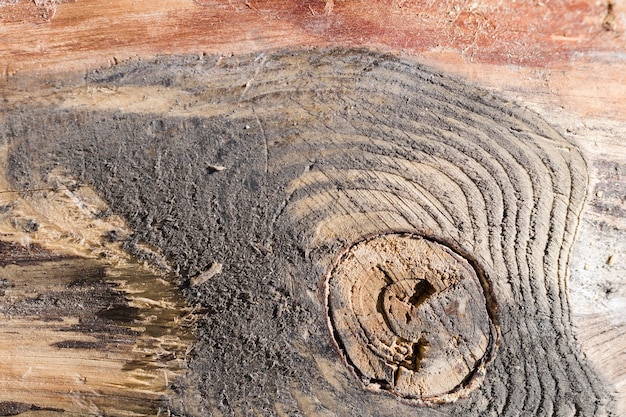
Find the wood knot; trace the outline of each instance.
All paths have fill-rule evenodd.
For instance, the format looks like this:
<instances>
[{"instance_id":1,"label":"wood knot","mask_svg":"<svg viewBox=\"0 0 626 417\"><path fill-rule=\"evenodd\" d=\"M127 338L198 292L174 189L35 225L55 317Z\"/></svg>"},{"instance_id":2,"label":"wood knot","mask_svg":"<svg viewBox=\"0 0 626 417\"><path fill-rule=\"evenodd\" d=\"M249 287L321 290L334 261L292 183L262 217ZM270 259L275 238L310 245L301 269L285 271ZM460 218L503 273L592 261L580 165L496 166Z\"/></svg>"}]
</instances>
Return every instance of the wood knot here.
<instances>
[{"instance_id":1,"label":"wood knot","mask_svg":"<svg viewBox=\"0 0 626 417\"><path fill-rule=\"evenodd\" d=\"M399 234L388 234L361 241L353 246L336 261L328 276L327 284L329 323L335 340L347 362L368 388L385 390L407 399L422 401L448 402L464 395L480 382L484 367L493 353L496 333L485 292L476 270L469 261L447 246L417 235Z\"/></svg>"}]
</instances>

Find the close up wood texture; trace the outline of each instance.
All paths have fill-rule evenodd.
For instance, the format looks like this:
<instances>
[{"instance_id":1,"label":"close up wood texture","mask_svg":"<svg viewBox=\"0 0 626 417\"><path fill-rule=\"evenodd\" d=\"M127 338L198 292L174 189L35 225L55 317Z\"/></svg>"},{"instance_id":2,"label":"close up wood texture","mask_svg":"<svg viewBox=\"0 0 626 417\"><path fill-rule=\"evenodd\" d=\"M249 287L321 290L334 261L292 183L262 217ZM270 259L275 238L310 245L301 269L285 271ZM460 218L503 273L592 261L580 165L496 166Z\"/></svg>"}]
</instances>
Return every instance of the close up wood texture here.
<instances>
[{"instance_id":1,"label":"close up wood texture","mask_svg":"<svg viewBox=\"0 0 626 417\"><path fill-rule=\"evenodd\" d=\"M623 2L305 1L0 1L1 131L0 226L4 265L0 279L1 340L0 415L88 414L263 415L624 415L626 411L626 255L626 14ZM335 294L333 277L346 253L377 236L425 236L470 260L479 280L485 309L466 310L467 301L439 281L400 272L415 262L396 250L371 263L380 266L362 273L369 286ZM444 325L424 318L441 309L447 328L462 331L466 318L487 314L495 327L479 327L489 342L452 336L435 339L417 324ZM67 330L102 316L104 293L137 313L89 336ZM419 370L445 369L434 346L481 346L444 377L420 379ZM62 354L39 368L41 379L25 371L36 355ZM388 357L392 372L363 370L376 357ZM58 375L67 392L54 391L49 382L63 361L68 368ZM132 333L124 346L112 349L110 333ZM26 343L25 319L42 335ZM383 293L373 305L351 295ZM87 359L112 371L80 370ZM77 268L100 271L77 282ZM71 311L62 306L74 289L78 295ZM186 301L169 293L176 280ZM110 275L137 276L137 283L113 279ZM152 280L160 280L161 295L149 291ZM5 355L21 342L24 356ZM192 324L196 329L193 343L183 332ZM147 322L164 323L158 332L148 329ZM93 304L85 311L76 308L92 297ZM404 312L401 328L392 311Z\"/></svg>"},{"instance_id":2,"label":"close up wood texture","mask_svg":"<svg viewBox=\"0 0 626 417\"><path fill-rule=\"evenodd\" d=\"M0 378L0 415L13 415L7 409L19 407L57 413L64 411L81 415L100 414L117 415L122 411L127 415L149 415L168 408L167 382L183 375L183 359L192 339L189 329L184 329L182 317L186 312L182 297L158 275L150 274L136 265L113 268L105 263L88 259L65 259L56 261L16 262L1 269L3 298L0 304L0 317L4 318L0 330L0 351L3 359L2 374Z\"/></svg>"},{"instance_id":3,"label":"close up wood texture","mask_svg":"<svg viewBox=\"0 0 626 417\"><path fill-rule=\"evenodd\" d=\"M422 237L405 234L387 234L373 237L358 243L347 250L329 272L327 286L329 324L336 342L346 360L369 390L385 390L417 404L432 402L452 402L467 395L482 382L487 364L491 361L497 342L496 309L490 289L483 272L475 270L470 262L446 246Z\"/></svg>"}]
</instances>

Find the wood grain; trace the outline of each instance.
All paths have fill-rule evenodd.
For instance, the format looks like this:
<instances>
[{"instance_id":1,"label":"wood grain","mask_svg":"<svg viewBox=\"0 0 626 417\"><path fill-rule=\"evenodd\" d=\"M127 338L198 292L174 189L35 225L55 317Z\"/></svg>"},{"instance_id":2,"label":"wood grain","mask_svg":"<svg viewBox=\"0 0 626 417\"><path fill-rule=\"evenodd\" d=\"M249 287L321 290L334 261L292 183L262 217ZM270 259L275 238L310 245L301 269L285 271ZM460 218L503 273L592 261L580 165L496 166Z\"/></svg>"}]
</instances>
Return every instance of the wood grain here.
<instances>
[{"instance_id":1,"label":"wood grain","mask_svg":"<svg viewBox=\"0 0 626 417\"><path fill-rule=\"evenodd\" d=\"M113 267L97 260L67 259L62 261L20 262L0 268L3 295L0 299L2 374L0 378L0 415L16 415L11 410L39 410L55 415L155 415L168 409L167 387L170 381L181 375L183 359L191 340L190 332L182 326L185 305L173 286L137 266Z\"/></svg>"},{"instance_id":2,"label":"wood grain","mask_svg":"<svg viewBox=\"0 0 626 417\"><path fill-rule=\"evenodd\" d=\"M122 218L115 215L91 188L70 178L48 173L46 187L19 192L10 185L5 175L0 176L3 191L0 195L0 333L0 415L101 415L153 415L167 412L169 383L183 374L184 358L193 340L189 310L160 257L148 248L139 249L152 267L143 266L121 246L131 231ZM1 146L0 156L7 165L7 146Z\"/></svg>"},{"instance_id":3,"label":"wood grain","mask_svg":"<svg viewBox=\"0 0 626 417\"><path fill-rule=\"evenodd\" d=\"M13 59L5 64L8 72L42 68L70 68L75 66L112 64L132 56L143 57L161 53L222 53L259 52L292 45L342 45L346 46L385 45L396 50L423 52L459 51L463 56L476 61L501 64L545 67L556 62L566 62L572 54L599 54L623 50L624 5L618 1L602 2L597 1L500 3L488 1L473 3L456 0L418 2L411 0L364 2L279 0L271 2L239 0L71 1L62 0L30 1L5 1L0 2L2 23L0 53Z\"/></svg>"},{"instance_id":4,"label":"wood grain","mask_svg":"<svg viewBox=\"0 0 626 417\"><path fill-rule=\"evenodd\" d=\"M419 404L430 402L452 402L478 386L484 377L484 370L496 347L495 305L489 305L487 299L492 300L493 295L484 296L489 286L483 287L476 271L469 262L446 246L416 235L390 234L372 237L354 245L339 258L328 275L327 288L327 305L331 332L345 359L368 389L377 391L382 389Z\"/></svg>"},{"instance_id":5,"label":"wood grain","mask_svg":"<svg viewBox=\"0 0 626 417\"><path fill-rule=\"evenodd\" d=\"M587 166L578 149L535 113L486 90L465 83L408 60L362 50L297 50L232 57L192 56L131 63L83 76L76 74L25 98L17 81L6 96L3 138L9 149L7 173L16 190L47 187L48 173L60 167L64 175L90 184L115 212L125 217L134 233L127 240L127 248L143 242L162 250L173 269L189 280L220 263L221 273L196 282L185 294L189 303L207 309L189 365L191 373L178 382L173 411L196 416L207 410L229 414L333 413L347 416L363 410L383 416L418 412L427 415L607 415L613 407L608 389L579 349L573 333L566 289L568 263L587 190ZM433 408L415 409L393 397L367 391L340 359L327 328L323 282L338 255L367 236L395 232L422 234L448 244L480 266L496 309L501 341L482 383L469 397Z\"/></svg>"}]
</instances>

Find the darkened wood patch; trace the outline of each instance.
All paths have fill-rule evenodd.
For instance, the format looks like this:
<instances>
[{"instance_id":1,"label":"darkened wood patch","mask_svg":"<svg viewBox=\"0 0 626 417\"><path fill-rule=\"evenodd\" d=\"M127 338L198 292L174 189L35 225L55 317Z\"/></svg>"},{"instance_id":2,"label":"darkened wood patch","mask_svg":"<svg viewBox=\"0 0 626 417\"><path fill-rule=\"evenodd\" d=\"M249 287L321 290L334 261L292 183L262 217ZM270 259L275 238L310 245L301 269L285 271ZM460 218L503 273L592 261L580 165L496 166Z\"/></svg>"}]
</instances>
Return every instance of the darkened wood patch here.
<instances>
[{"instance_id":1,"label":"darkened wood patch","mask_svg":"<svg viewBox=\"0 0 626 417\"><path fill-rule=\"evenodd\" d=\"M57 260L66 257L47 250L38 244L30 244L27 246L13 242L1 241L0 239L0 267L3 267L9 264L25 264L51 260Z\"/></svg>"},{"instance_id":2,"label":"darkened wood patch","mask_svg":"<svg viewBox=\"0 0 626 417\"><path fill-rule=\"evenodd\" d=\"M22 414L29 411L33 411L50 412L59 413L65 410L50 408L44 408L38 407L32 404L16 402L8 401L4 401L0 403L0 416L13 416Z\"/></svg>"}]
</instances>

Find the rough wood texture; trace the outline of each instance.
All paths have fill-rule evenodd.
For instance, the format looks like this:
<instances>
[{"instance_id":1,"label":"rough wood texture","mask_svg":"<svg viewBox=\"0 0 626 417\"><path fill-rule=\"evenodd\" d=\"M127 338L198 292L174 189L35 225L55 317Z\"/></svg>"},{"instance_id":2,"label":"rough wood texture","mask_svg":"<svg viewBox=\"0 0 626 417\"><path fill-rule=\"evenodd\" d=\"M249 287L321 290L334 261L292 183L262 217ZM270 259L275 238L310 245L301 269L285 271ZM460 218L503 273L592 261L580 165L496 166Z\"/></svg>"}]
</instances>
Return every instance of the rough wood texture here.
<instances>
[{"instance_id":1,"label":"rough wood texture","mask_svg":"<svg viewBox=\"0 0 626 417\"><path fill-rule=\"evenodd\" d=\"M18 404L22 407L72 415L151 415L168 409L167 387L170 381L182 375L183 359L191 341L191 333L182 326L186 307L175 287L137 266L113 267L97 260L67 259L62 261L18 262L0 269L2 296L0 300L0 350L3 362L0 378L0 415L14 415L1 410L9 404Z\"/></svg>"},{"instance_id":2,"label":"rough wood texture","mask_svg":"<svg viewBox=\"0 0 626 417\"><path fill-rule=\"evenodd\" d=\"M623 1L581 1L505 2L490 0L467 2L460 0L433 2L393 1L366 2L281 0L277 1L199 0L166 1L36 1L0 0L0 62L3 67L0 89L4 107L34 95L69 108L121 109L129 113L166 113L183 118L206 115L207 109L186 101L193 90L181 95L168 87L121 88L114 84L83 82L80 74L87 69L115 65L130 57L146 60L159 53L238 55L255 52L261 62L265 53L278 47L324 46L359 46L388 51L463 77L536 111L563 136L581 150L589 176L588 193L570 263L571 273L566 285L576 343L605 382L618 415L626 414L626 322L623 312L626 305L625 263L626 243L626 146L626 63L624 59L626 15ZM130 255L119 247L103 243L103 234L116 230L120 241L131 241L126 249L160 267L168 267L156 248L143 244L121 218L111 215L104 218L84 214L97 207L96 213L106 213L107 206L89 189L56 172L46 180L54 186L55 193L6 193L13 185L2 182L2 238L24 244L36 242L61 255L104 256L110 261L127 260ZM192 276L190 293L201 292L223 273L229 274L227 263L207 253L198 265L181 274ZM328 395L310 396L297 383L290 387L291 406L276 404L276 413L303 412L319 414L333 403ZM209 404L187 389L186 407L191 410L221 409L225 413L248 411L245 404L234 404L228 387L220 401ZM276 295L276 317L291 317L292 307L301 305ZM232 173L225 164L211 160L198 168L217 176ZM59 100L53 94L69 84L83 84L84 89L75 88L70 97ZM269 251L262 238L249 242L259 257ZM343 380L325 372L334 389L345 390ZM336 364L316 356L316 367L328 371ZM5 403L7 412L28 409L28 404ZM254 81L254 73L242 72L241 85ZM231 291L245 299L247 292L232 284ZM357 414L364 409L343 408L342 414ZM164 85L176 81L177 75L163 76ZM261 337L262 341L246 342L246 346L271 344ZM258 373L250 372L249 378L262 385ZM189 379L190 386L202 386L202 380ZM149 204L140 194L135 194L138 203ZM181 111L180 102L188 105L187 113ZM222 223L215 225L220 233L225 233ZM211 310L224 308L221 300ZM223 374L215 370L209 379ZM145 144L152 141L150 134L146 134ZM169 69L180 76L180 69ZM306 356L310 365L314 356ZM146 221L152 227L162 227Z\"/></svg>"},{"instance_id":3,"label":"rough wood texture","mask_svg":"<svg viewBox=\"0 0 626 417\"><path fill-rule=\"evenodd\" d=\"M329 273L327 285L327 306L331 331L346 360L369 390L383 389L419 404L430 402L451 402L466 395L482 381L486 364L490 361L496 345L495 306L487 283L480 283L479 274L485 280L484 273L475 270L469 262L446 246L415 235L388 234L373 237L357 243L341 256Z\"/></svg>"},{"instance_id":4,"label":"rough wood texture","mask_svg":"<svg viewBox=\"0 0 626 417\"><path fill-rule=\"evenodd\" d=\"M136 247L157 271L138 265L122 246L131 231L123 219L113 213L91 188L70 178L48 173L46 187L21 192L14 190L3 173L0 178L3 191L0 195L0 355L0 415L31 413L51 415L151 415L168 410L168 384L183 374L185 356L192 343L192 317L171 276L165 273L163 258L146 247ZM1 146L0 156L6 168L8 148Z\"/></svg>"},{"instance_id":5,"label":"rough wood texture","mask_svg":"<svg viewBox=\"0 0 626 417\"><path fill-rule=\"evenodd\" d=\"M5 64L7 72L52 67L64 70L73 65L105 65L131 57L180 52L258 52L273 48L303 44L382 45L408 51L461 52L465 57L483 62L518 65L542 66L549 62L567 61L573 52L581 54L603 54L623 49L624 4L618 1L468 2L461 0L428 1L398 0L367 2L297 0L186 0L86 1L44 0L36 1L2 0L0 54L14 58Z\"/></svg>"},{"instance_id":6,"label":"rough wood texture","mask_svg":"<svg viewBox=\"0 0 626 417\"><path fill-rule=\"evenodd\" d=\"M1 0L0 5L0 56L4 57L3 82L26 70L42 73L109 66L130 58L149 58L158 54L187 53L200 55L204 53L225 55L260 52L287 46L366 46L411 55L422 61L481 83L511 92L522 100L566 108L581 117L598 116L623 121L626 117L626 62L623 57L625 49L626 8L623 1L607 0L504 2L492 0L473 2L458 0L416 2L411 0L354 1L290 0L261 1L247 0L73 0Z\"/></svg>"},{"instance_id":7,"label":"rough wood texture","mask_svg":"<svg viewBox=\"0 0 626 417\"><path fill-rule=\"evenodd\" d=\"M58 175L90 184L135 231L124 244L129 249L141 241L161 250L182 278L192 278L216 263L223 264L221 273L186 291L188 303L209 312L200 319L188 376L176 382L175 412L199 415L205 410L227 413L320 413L325 409L341 415L353 415L361 409L380 415L407 414L606 415L612 407L608 390L577 348L570 322L565 283L567 265L587 187L586 166L577 149L535 114L487 92L408 61L370 52L332 49L223 58L215 56L162 59L111 68L27 98L17 94L9 98L13 108L5 110L3 138L8 147L7 175L16 190L46 189ZM393 398L367 391L338 357L327 327L324 294L324 280L338 254L367 235L400 231L424 235L449 243L478 264L497 310L499 347L481 385L467 398L433 409L416 409Z\"/></svg>"}]
</instances>

